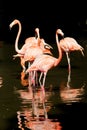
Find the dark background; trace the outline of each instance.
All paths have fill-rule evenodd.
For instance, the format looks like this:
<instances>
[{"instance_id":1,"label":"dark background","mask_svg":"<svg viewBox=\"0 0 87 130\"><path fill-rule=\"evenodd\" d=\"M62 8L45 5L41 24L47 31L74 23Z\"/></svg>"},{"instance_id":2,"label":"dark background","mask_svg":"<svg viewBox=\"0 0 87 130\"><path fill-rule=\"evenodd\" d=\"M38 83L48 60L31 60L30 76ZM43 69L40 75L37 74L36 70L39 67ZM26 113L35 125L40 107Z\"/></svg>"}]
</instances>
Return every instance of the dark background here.
<instances>
[{"instance_id":1,"label":"dark background","mask_svg":"<svg viewBox=\"0 0 87 130\"><path fill-rule=\"evenodd\" d=\"M43 38L48 42L55 42L55 32L57 28L61 28L65 34L65 36L71 36L75 38L77 38L80 34L80 36L82 35L87 36L87 22L86 24L87 18L87 14L86 3L83 1L75 2L69 1L71 2L63 1L40 1L18 0L12 0L14 1L6 0L8 1L3 0L0 4L0 40L4 40L10 42L14 41L14 37L16 37L12 35L18 32L17 31L17 29L14 30L16 31L15 33L11 33L13 32L9 30L9 24L15 19L19 19L22 25L22 30L20 40L22 40L22 41L26 38L30 36L34 36L34 29L39 26L40 30L41 37L45 37Z\"/></svg>"}]
</instances>

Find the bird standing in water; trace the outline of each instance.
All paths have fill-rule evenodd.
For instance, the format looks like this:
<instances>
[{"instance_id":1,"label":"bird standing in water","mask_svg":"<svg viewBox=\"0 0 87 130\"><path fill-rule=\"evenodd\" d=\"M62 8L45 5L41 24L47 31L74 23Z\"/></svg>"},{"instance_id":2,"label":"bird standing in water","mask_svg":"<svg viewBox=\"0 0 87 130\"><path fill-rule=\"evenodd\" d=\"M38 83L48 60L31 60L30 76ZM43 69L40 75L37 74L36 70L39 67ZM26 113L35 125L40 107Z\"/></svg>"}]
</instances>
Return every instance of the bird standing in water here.
<instances>
[{"instance_id":1,"label":"bird standing in water","mask_svg":"<svg viewBox=\"0 0 87 130\"><path fill-rule=\"evenodd\" d=\"M45 97L45 89L44 91L46 77L48 70L50 70L52 68L57 66L60 62L62 58L62 50L61 50L58 38L58 34L60 33L59 30L59 28L56 32L56 41L58 49L59 55L58 53L58 58L56 58L52 56L45 54L40 55L36 58L32 64L26 71L26 73L28 73L34 71L40 71L41 73L39 78L39 82L44 95ZM42 75L43 77L43 81L41 84Z\"/></svg>"},{"instance_id":2,"label":"bird standing in water","mask_svg":"<svg viewBox=\"0 0 87 130\"><path fill-rule=\"evenodd\" d=\"M78 43L74 38L70 37L65 37L64 39L64 34L61 29L59 29L60 33L60 34L62 37L62 39L60 41L60 46L62 50L62 51L66 53L68 64L68 69L70 74L71 72L71 67L69 53L72 51L80 51L84 57L84 52L83 54L84 48L80 45Z\"/></svg>"},{"instance_id":3,"label":"bird standing in water","mask_svg":"<svg viewBox=\"0 0 87 130\"><path fill-rule=\"evenodd\" d=\"M20 50L18 47L18 43L22 28L21 24L19 20L16 19L12 21L9 26L10 26L10 29L15 25L17 24L19 28L15 42L15 50L17 53L17 54L12 56L15 57L13 58L20 57L21 61L21 65L23 69L23 72L26 70L25 63L27 60L29 61L28 57L30 54L32 49L35 50L32 48L39 48L39 51L37 51L38 54L40 50L40 53L43 53L41 49L42 46L44 46L44 51L47 50L48 52L48 53L52 54L50 50L51 49L53 48L49 45L50 44L45 43L44 39L40 39L39 28L35 28L35 37L30 37L25 40L25 43ZM34 50L31 57L29 57L31 60L32 60L35 55L32 55L36 53L35 52ZM30 51L29 49L30 47ZM28 51L28 55L27 53Z\"/></svg>"}]
</instances>

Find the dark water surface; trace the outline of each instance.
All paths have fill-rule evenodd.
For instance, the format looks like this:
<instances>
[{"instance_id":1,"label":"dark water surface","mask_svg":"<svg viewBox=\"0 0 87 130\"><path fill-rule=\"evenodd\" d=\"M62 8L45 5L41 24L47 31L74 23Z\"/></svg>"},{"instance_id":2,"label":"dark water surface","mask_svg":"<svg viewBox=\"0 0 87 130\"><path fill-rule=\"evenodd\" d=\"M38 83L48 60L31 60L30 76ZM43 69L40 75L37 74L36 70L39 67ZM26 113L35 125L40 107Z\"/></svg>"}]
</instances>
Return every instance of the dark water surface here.
<instances>
[{"instance_id":1,"label":"dark water surface","mask_svg":"<svg viewBox=\"0 0 87 130\"><path fill-rule=\"evenodd\" d=\"M84 48L85 56L83 57L80 52L75 52L71 53L70 58L71 56L71 61L72 71L70 76L68 73L66 56L64 54L61 63L55 68L49 71L46 80L45 88L46 92L46 101L43 105L42 100L42 95L40 90L38 86L37 85L34 93L31 92L32 88L27 87L27 80L22 77L23 76L22 69L20 65L20 59L18 58L17 57L14 61L12 57L16 53L14 49L14 44L9 44L2 41L0 43L0 130L53 130L86 130L87 128L87 38L86 40L82 39L79 40ZM45 107L48 115L48 120L44 122L43 116L44 118L44 113L43 106ZM56 45L53 44L54 52L54 56L57 57L57 52ZM67 88L67 84L69 80L69 75L71 78L71 80L68 87ZM40 116L40 120L38 121L36 116L34 115L38 115L38 112ZM32 100L32 94L34 95L33 96L35 100ZM35 112L34 114L32 113Z\"/></svg>"}]
</instances>

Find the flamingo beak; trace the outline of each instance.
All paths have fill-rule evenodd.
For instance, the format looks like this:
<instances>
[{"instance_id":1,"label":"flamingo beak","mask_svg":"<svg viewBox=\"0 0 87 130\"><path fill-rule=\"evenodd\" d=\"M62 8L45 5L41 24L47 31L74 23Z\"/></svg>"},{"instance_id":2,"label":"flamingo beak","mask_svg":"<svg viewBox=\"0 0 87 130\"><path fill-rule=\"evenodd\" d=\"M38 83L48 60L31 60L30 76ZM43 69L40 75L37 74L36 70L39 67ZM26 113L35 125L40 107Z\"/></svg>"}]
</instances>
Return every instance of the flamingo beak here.
<instances>
[{"instance_id":1,"label":"flamingo beak","mask_svg":"<svg viewBox=\"0 0 87 130\"><path fill-rule=\"evenodd\" d=\"M44 43L44 47L47 49L52 49L54 48L50 45L46 43Z\"/></svg>"},{"instance_id":2,"label":"flamingo beak","mask_svg":"<svg viewBox=\"0 0 87 130\"><path fill-rule=\"evenodd\" d=\"M64 33L62 32L61 34L64 39Z\"/></svg>"},{"instance_id":3,"label":"flamingo beak","mask_svg":"<svg viewBox=\"0 0 87 130\"><path fill-rule=\"evenodd\" d=\"M13 24L10 24L9 27L11 31L12 26L11 25Z\"/></svg>"}]
</instances>

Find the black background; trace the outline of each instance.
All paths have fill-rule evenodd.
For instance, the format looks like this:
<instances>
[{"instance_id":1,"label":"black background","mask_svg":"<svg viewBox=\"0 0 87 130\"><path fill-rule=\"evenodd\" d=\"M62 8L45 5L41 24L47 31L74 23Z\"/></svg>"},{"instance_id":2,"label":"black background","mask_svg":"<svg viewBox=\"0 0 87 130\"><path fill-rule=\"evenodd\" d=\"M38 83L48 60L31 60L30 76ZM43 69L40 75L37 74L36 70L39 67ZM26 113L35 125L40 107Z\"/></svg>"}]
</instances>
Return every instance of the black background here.
<instances>
[{"instance_id":1,"label":"black background","mask_svg":"<svg viewBox=\"0 0 87 130\"><path fill-rule=\"evenodd\" d=\"M66 36L70 36L77 37L79 33L80 35L82 31L83 30L87 28L87 27L85 23L87 18L86 3L84 3L84 1L75 2L69 1L37 1L31 0L33 1L25 0L12 0L14 1L7 0L9 1L2 0L0 6L0 39L9 41L13 40L12 34L13 34L9 29L9 24L15 19L19 19L22 25L22 29L21 38L19 39L23 40L28 37L34 35L34 29L37 27L39 27L41 36L45 38L47 42L54 42L55 40L55 32L57 28L61 28L65 34Z\"/></svg>"}]
</instances>

